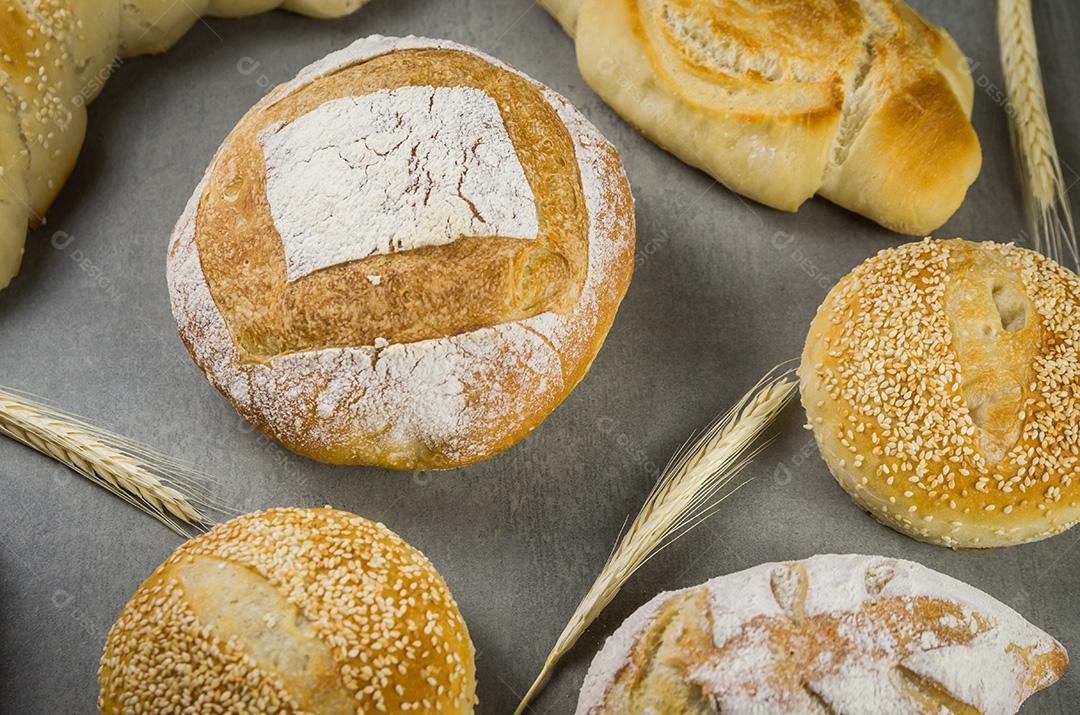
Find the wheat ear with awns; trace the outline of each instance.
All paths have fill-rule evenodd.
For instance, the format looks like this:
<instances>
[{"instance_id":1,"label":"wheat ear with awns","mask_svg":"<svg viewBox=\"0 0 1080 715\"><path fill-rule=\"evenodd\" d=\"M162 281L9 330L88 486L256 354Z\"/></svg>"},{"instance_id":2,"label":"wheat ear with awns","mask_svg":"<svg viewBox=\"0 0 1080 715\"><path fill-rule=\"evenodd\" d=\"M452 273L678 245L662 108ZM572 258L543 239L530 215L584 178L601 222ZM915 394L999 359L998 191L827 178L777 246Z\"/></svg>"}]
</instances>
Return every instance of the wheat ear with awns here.
<instances>
[{"instance_id":1,"label":"wheat ear with awns","mask_svg":"<svg viewBox=\"0 0 1080 715\"><path fill-rule=\"evenodd\" d=\"M208 496L202 486L207 481L206 477L167 457L118 435L97 428L76 417L39 402L33 397L0 386L0 433L52 458L154 517L180 535L186 536L211 522L204 510L211 508L220 510Z\"/></svg>"},{"instance_id":2,"label":"wheat ear with awns","mask_svg":"<svg viewBox=\"0 0 1080 715\"><path fill-rule=\"evenodd\" d=\"M1036 249L1060 263L1070 258L1074 267L1080 269L1080 254L1066 185L1048 113L1039 61L1030 0L998 0L998 29L1008 101L1007 108L1014 148L1018 156L1026 210Z\"/></svg>"},{"instance_id":3,"label":"wheat ear with awns","mask_svg":"<svg viewBox=\"0 0 1080 715\"><path fill-rule=\"evenodd\" d=\"M794 393L795 383L786 372L778 377L771 373L700 435L685 445L670 461L643 506L573 615L549 654L541 671L515 711L515 715L523 713L562 657L571 649L588 627L617 594L630 576L660 551L712 515L722 500L735 491L725 489L757 451L750 449L755 440L776 417Z\"/></svg>"}]
</instances>

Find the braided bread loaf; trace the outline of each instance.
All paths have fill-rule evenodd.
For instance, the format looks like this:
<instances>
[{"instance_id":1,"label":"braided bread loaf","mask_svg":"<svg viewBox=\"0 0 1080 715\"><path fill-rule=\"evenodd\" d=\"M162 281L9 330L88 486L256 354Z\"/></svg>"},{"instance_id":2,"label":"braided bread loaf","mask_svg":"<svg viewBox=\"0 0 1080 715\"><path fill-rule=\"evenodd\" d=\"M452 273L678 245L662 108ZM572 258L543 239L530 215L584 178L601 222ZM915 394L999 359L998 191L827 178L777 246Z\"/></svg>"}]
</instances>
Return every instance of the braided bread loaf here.
<instances>
[{"instance_id":1,"label":"braided bread loaf","mask_svg":"<svg viewBox=\"0 0 1080 715\"><path fill-rule=\"evenodd\" d=\"M365 4L365 0L123 0L0 0L0 289L5 288L18 271L27 230L42 224L46 211L72 169L85 136L86 104L98 95L117 57L125 58L166 51L203 15L237 17L259 13L278 7L314 17L327 18L345 16Z\"/></svg>"}]
</instances>

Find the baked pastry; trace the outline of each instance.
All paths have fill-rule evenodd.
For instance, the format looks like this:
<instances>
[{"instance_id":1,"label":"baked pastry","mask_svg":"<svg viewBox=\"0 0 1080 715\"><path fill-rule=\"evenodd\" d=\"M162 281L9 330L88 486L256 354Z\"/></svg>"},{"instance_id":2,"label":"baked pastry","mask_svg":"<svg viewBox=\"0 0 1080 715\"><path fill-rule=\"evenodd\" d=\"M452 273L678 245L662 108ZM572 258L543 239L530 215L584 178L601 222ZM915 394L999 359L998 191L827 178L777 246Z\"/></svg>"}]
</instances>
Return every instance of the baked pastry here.
<instances>
[{"instance_id":1,"label":"baked pastry","mask_svg":"<svg viewBox=\"0 0 1080 715\"><path fill-rule=\"evenodd\" d=\"M37 227L74 166L86 130L86 104L97 96L112 71L115 59L167 50L204 14L234 18L279 7L319 17L343 16L364 4L366 0L238 0L0 0L0 137L0 289L5 288L18 271L28 228Z\"/></svg>"},{"instance_id":2,"label":"baked pastry","mask_svg":"<svg viewBox=\"0 0 1080 715\"><path fill-rule=\"evenodd\" d=\"M374 37L359 41L311 66L256 105L224 141L176 227L169 250L168 273L174 314L193 359L247 420L295 452L326 462L378 465L402 469L446 468L474 462L510 446L536 426L583 377L607 333L632 272L634 225L632 196L616 151L579 113L555 93L485 54L451 42Z\"/></svg>"},{"instance_id":3,"label":"baked pastry","mask_svg":"<svg viewBox=\"0 0 1080 715\"><path fill-rule=\"evenodd\" d=\"M800 367L802 401L824 459L840 485L876 519L916 539L957 547L993 547L1037 540L1066 530L1080 517L1080 278L1040 254L1010 245L928 240L885 250L858 267L831 290L811 325Z\"/></svg>"},{"instance_id":4,"label":"baked pastry","mask_svg":"<svg viewBox=\"0 0 1080 715\"><path fill-rule=\"evenodd\" d=\"M731 189L769 206L793 212L815 193L901 233L927 235L956 212L981 166L980 146L969 120L973 99L973 84L966 59L947 32L930 24L899 0L798 0L783 3L758 0L540 0L576 40L578 64L586 81L612 108L658 145L706 172Z\"/></svg>"},{"instance_id":5,"label":"baked pastry","mask_svg":"<svg viewBox=\"0 0 1080 715\"><path fill-rule=\"evenodd\" d=\"M138 588L109 632L99 671L101 713L318 713L322 714L426 712L472 714L475 700L474 649L457 606L440 575L426 558L385 527L345 512L328 509L278 509L241 516L185 543Z\"/></svg>"},{"instance_id":6,"label":"baked pastry","mask_svg":"<svg viewBox=\"0 0 1080 715\"><path fill-rule=\"evenodd\" d=\"M709 581L703 585L657 596L630 616L608 640L591 665L578 702L577 715L732 715L755 714L860 715L865 713L1003 715L1016 712L1026 697L1058 680L1069 660L1062 645L983 591L912 562L860 555L820 555L801 561L765 564Z\"/></svg>"}]
</instances>

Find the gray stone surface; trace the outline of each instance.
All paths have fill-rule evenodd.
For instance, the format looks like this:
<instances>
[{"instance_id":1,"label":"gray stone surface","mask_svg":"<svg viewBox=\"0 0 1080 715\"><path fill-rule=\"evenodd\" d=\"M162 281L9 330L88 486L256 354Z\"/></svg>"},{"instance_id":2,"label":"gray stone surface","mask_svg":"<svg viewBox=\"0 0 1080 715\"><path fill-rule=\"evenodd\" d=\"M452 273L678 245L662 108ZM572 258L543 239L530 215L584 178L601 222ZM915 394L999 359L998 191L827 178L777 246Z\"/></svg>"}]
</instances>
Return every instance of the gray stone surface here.
<instances>
[{"instance_id":1,"label":"gray stone surface","mask_svg":"<svg viewBox=\"0 0 1080 715\"><path fill-rule=\"evenodd\" d=\"M90 112L89 136L77 167L42 229L33 236L22 275L0 298L0 382L39 394L217 475L219 497L243 510L275 505L335 505L386 523L431 557L459 600L479 651L480 713L509 713L611 548L627 514L635 512L673 448L732 402L770 366L798 355L811 316L832 282L875 251L906 240L818 199L793 216L750 204L646 142L610 111L578 76L571 42L541 9L526 0L377 0L352 18L326 23L278 13L248 19L199 23L170 53L121 65ZM288 454L251 431L190 362L176 334L167 299L163 260L169 232L214 149L239 117L273 84L291 77L302 65L369 33L418 34L455 39L499 56L566 95L621 149L638 201L638 270L612 331L588 377L552 416L521 444L487 462L449 473L415 474L323 466ZM532 712L570 713L588 661L617 624L652 595L770 560L796 559L823 552L860 552L910 558L969 582L1010 604L1080 655L1080 529L1036 545L969 554L920 544L873 523L834 484L793 406L779 422L776 440L746 472L755 477L715 517L636 575L567 659ZM97 662L108 627L139 582L180 543L174 535L124 503L25 448L0 441L0 709L15 713L81 713L94 709ZM984 168L965 205L939 235L1011 241L1023 227L1005 113L994 97L1001 81L991 4L985 0L912 3L949 29L978 65L975 122L985 153ZM1038 2L1043 59L1062 157L1080 167L1080 7L1068 0ZM1080 675L1075 667L1059 684L1030 700L1026 713L1073 713L1080 701Z\"/></svg>"}]
</instances>

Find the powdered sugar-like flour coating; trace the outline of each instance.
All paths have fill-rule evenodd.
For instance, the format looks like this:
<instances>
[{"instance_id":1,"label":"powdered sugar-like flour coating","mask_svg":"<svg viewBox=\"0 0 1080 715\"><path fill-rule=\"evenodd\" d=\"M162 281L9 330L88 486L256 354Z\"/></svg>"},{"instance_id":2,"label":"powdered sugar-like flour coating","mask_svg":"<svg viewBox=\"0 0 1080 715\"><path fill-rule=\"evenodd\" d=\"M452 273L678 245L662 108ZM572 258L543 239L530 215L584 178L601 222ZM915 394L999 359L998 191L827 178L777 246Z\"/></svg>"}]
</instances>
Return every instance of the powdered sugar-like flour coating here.
<instances>
[{"instance_id":1,"label":"powdered sugar-like flour coating","mask_svg":"<svg viewBox=\"0 0 1080 715\"><path fill-rule=\"evenodd\" d=\"M573 311L566 315L546 313L453 336L410 343L337 348L280 355L265 363L246 362L239 353L205 280L194 238L198 208L216 157L191 199L174 232L168 257L168 272L173 312L196 360L213 383L232 400L244 417L258 416L271 431L297 443L330 447L345 443L358 434L377 435L380 443L399 446L404 454L417 445L435 445L448 457L465 462L486 455L497 435L485 436L484 426L518 413L521 404L548 399L566 387L561 351L574 349L583 334L595 330L601 293L619 259L631 246L633 232L621 230L634 216L620 216L612 199L615 181L626 181L620 170L616 177L605 160L612 150L600 133L559 95L542 88L543 96L558 114L573 139L589 225L587 275ZM269 94L252 112L270 104L329 73L376 56L403 49L436 48L473 53L503 71L516 71L475 50L447 41L372 36L332 54L301 71L298 77ZM500 388L499 375L525 372L529 378L513 394ZM379 285L380 276L371 276L370 283Z\"/></svg>"},{"instance_id":2,"label":"powdered sugar-like flour coating","mask_svg":"<svg viewBox=\"0 0 1080 715\"><path fill-rule=\"evenodd\" d=\"M895 672L899 667L936 685L982 713L1014 713L1028 693L1048 683L1033 683L1020 653L1029 657L1050 652L1061 645L1007 606L974 587L913 562L860 555L819 555L800 562L763 564L744 571L719 577L692 589L660 594L635 612L609 638L589 669L579 698L577 715L600 712L610 687L662 607L675 596L704 589L712 621L712 640L718 650L735 637L743 639L722 658L689 667L688 678L723 713L791 712L790 693L775 691L771 674L778 665L777 645L764 620L790 618L792 603L799 602L799 620L825 616L838 619L838 633L848 645L844 652L822 654L836 661L806 664L805 688L813 703L839 715L871 712L914 713L925 712L903 690ZM946 627L968 631L975 636L964 644L941 642L929 624L912 621L889 626L865 616L867 606L876 601L903 599L908 603L920 598L939 600L957 606L960 615L945 614ZM898 636L916 643L905 655L899 654ZM800 568L802 581L785 577Z\"/></svg>"},{"instance_id":3,"label":"powdered sugar-like flour coating","mask_svg":"<svg viewBox=\"0 0 1080 715\"><path fill-rule=\"evenodd\" d=\"M342 97L327 102L285 126L272 126L259 134L267 169L266 193L274 223L284 245L288 280L292 281L320 269L373 255L450 243L464 236L494 235L531 240L538 233L535 200L493 97L476 88L407 86L354 97Z\"/></svg>"}]
</instances>

